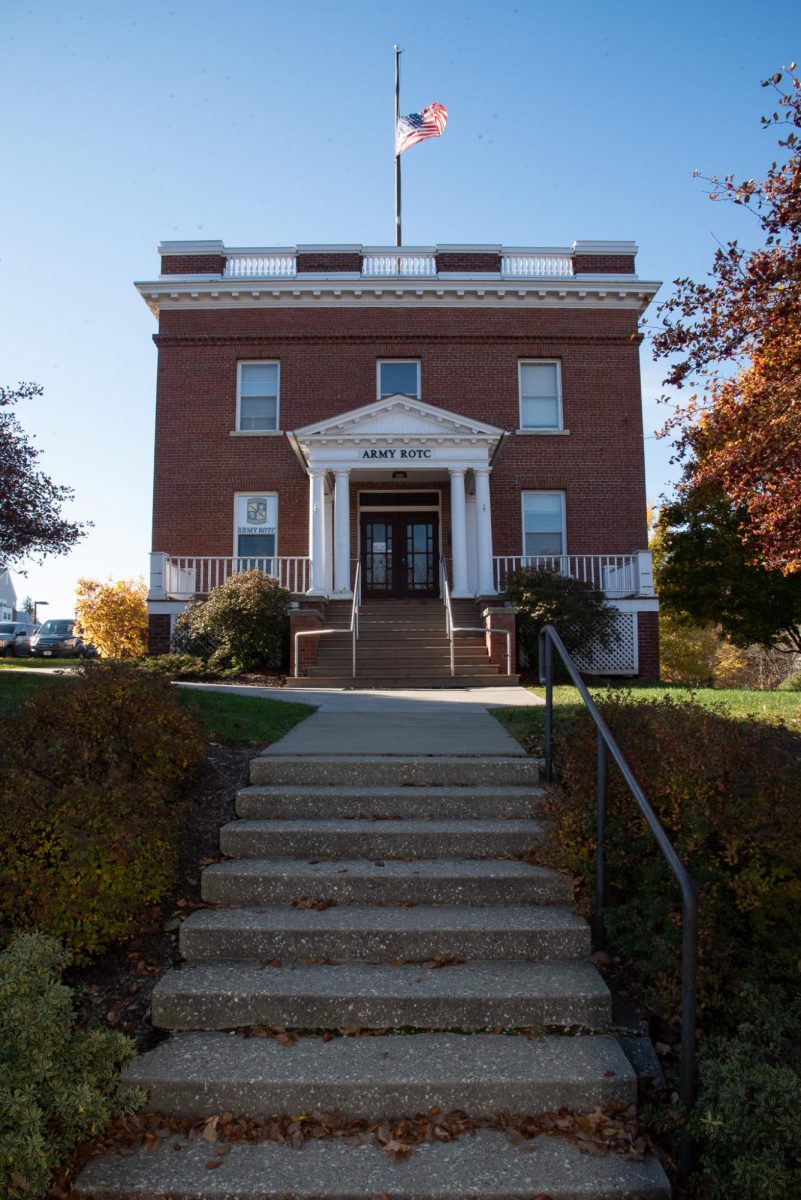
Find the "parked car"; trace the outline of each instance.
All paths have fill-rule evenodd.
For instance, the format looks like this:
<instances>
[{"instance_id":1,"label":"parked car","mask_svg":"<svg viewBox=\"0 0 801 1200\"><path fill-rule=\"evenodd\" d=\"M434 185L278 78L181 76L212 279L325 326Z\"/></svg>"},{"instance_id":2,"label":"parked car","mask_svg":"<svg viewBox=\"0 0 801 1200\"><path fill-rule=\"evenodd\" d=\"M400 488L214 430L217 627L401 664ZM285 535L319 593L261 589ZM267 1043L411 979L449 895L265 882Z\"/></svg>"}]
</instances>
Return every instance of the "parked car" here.
<instances>
[{"instance_id":1,"label":"parked car","mask_svg":"<svg viewBox=\"0 0 801 1200\"><path fill-rule=\"evenodd\" d=\"M31 654L35 657L94 657L97 653L95 648L74 633L75 620L65 620L47 619L31 640Z\"/></svg>"},{"instance_id":2,"label":"parked car","mask_svg":"<svg viewBox=\"0 0 801 1200\"><path fill-rule=\"evenodd\" d=\"M29 656L31 652L31 640L35 631L34 624L22 621L2 621L0 625L0 654L7 657L15 656L20 657Z\"/></svg>"}]
</instances>

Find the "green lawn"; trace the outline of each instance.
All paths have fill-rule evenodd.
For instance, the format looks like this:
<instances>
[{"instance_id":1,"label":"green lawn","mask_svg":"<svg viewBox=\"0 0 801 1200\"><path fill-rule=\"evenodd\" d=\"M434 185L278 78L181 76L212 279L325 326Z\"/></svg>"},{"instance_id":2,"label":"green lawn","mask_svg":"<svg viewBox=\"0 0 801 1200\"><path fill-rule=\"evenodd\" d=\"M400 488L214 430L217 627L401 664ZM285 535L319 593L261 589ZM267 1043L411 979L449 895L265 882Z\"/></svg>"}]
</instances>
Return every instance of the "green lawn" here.
<instances>
[{"instance_id":1,"label":"green lawn","mask_svg":"<svg viewBox=\"0 0 801 1200\"><path fill-rule=\"evenodd\" d=\"M240 695L181 688L179 692L182 701L190 710L204 729L209 740L229 744L254 744L266 746L277 740L314 711L312 706ZM29 696L38 688L70 686L66 678L30 673L7 673L0 676L0 719L8 716Z\"/></svg>"},{"instance_id":2,"label":"green lawn","mask_svg":"<svg viewBox=\"0 0 801 1200\"><path fill-rule=\"evenodd\" d=\"M9 716L17 706L37 689L59 681L55 680L50 676L30 674L10 674L0 675L0 719Z\"/></svg>"},{"instance_id":3,"label":"green lawn","mask_svg":"<svg viewBox=\"0 0 801 1200\"><path fill-rule=\"evenodd\" d=\"M675 698L694 699L705 706L724 705L732 717L754 716L769 722L784 721L788 729L801 733L801 693L755 691L731 689L695 689L668 685L633 682L621 686L639 698L647 699L669 694ZM496 709L492 713L525 747L530 753L540 753L544 728L544 706L530 708ZM554 687L554 706L564 715L571 715L582 706L575 688L570 685ZM537 687L529 690L544 699L545 689ZM607 689L590 687L591 694L596 695ZM557 710L554 721L560 719Z\"/></svg>"},{"instance_id":4,"label":"green lawn","mask_svg":"<svg viewBox=\"0 0 801 1200\"><path fill-rule=\"evenodd\" d=\"M38 669L73 669L80 665L82 661L75 656L68 658L12 657L0 659L0 671Z\"/></svg>"},{"instance_id":5,"label":"green lawn","mask_svg":"<svg viewBox=\"0 0 801 1200\"><path fill-rule=\"evenodd\" d=\"M264 746L276 741L297 724L316 711L309 705L196 689L180 688L181 699L206 730L210 740L228 744L255 743Z\"/></svg>"}]
</instances>

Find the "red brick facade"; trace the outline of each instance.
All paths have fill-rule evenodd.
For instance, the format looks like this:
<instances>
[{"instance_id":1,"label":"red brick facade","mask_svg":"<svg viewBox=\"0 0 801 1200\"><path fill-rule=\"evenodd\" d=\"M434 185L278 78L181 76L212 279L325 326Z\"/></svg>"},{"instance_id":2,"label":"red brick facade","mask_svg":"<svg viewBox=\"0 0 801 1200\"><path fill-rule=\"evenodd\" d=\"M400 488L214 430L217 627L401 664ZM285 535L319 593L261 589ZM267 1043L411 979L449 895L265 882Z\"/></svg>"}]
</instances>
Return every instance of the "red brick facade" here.
<instances>
[{"instance_id":1,"label":"red brick facade","mask_svg":"<svg viewBox=\"0 0 801 1200\"><path fill-rule=\"evenodd\" d=\"M198 254L196 255L178 256L170 255L162 257L161 272L165 275L185 275L202 274L206 275L223 274L227 260L224 256L217 254Z\"/></svg>"},{"instance_id":2,"label":"red brick facade","mask_svg":"<svg viewBox=\"0 0 801 1200\"><path fill-rule=\"evenodd\" d=\"M576 254L573 259L573 269L575 274L601 274L605 273L622 274L633 274L635 270L635 261L633 256L623 255L595 254Z\"/></svg>"},{"instance_id":3,"label":"red brick facade","mask_svg":"<svg viewBox=\"0 0 801 1200\"><path fill-rule=\"evenodd\" d=\"M490 480L492 553L498 557L524 554L521 492L562 492L565 498L566 552L571 555L632 555L647 545L639 359L638 318L648 294L632 283L628 293L584 292L570 278L549 280L548 289L520 280L461 283L453 275L501 274L502 252L448 248L428 256L442 282L361 279L362 251L355 247L298 249L293 279L224 279L226 253L199 253L206 246L170 243L161 271L175 277L177 291L165 292L159 315L153 521L153 550L176 556L220 558L235 555L235 495L269 493L277 495L277 556L310 556L310 480L290 433L375 403L379 360L419 360L421 403L505 431L492 459ZM262 360L280 364L278 432L237 431L237 364ZM562 430L521 432L519 363L546 359L561 364ZM352 470L350 484L351 554L357 556L360 491L423 490L438 494L442 550L448 558L451 544L450 480L447 469L397 479L389 468L372 477ZM596 250L607 243L587 243L572 256L573 273L634 273L633 255ZM640 659L644 673L656 673L655 613L640 613ZM220 286L181 292L180 277L218 272ZM492 658L501 655L503 638L494 637ZM152 307L155 284L140 287Z\"/></svg>"},{"instance_id":4,"label":"red brick facade","mask_svg":"<svg viewBox=\"0 0 801 1200\"><path fill-rule=\"evenodd\" d=\"M362 258L359 252L344 253L324 252L307 252L297 254L297 267L298 273L347 272L359 274L362 268Z\"/></svg>"},{"instance_id":5,"label":"red brick facade","mask_svg":"<svg viewBox=\"0 0 801 1200\"><path fill-rule=\"evenodd\" d=\"M495 424L509 431L492 471L493 546L496 555L522 553L521 490L565 490L569 553L625 553L644 548L646 539L643 449L636 313L625 311L430 309L267 310L242 308L234 311L165 311L160 318L153 526L153 548L175 554L224 555L233 553L233 494L255 490L279 491L278 554L308 554L308 480L286 436L231 436L236 426L236 373L239 360L278 360L281 365L280 426L289 431L374 401L378 358L418 358L421 363L421 397L426 403ZM559 358L561 367L565 434L519 434L518 361L529 358Z\"/></svg>"}]
</instances>

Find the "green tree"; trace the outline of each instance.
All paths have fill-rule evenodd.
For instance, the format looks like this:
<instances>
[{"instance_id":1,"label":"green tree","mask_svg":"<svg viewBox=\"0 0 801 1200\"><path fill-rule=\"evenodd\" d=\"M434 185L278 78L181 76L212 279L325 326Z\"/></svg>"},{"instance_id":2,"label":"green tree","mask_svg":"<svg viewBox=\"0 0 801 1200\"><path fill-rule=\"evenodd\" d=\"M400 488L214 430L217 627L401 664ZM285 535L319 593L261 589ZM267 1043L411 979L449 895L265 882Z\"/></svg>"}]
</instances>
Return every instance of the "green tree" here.
<instances>
[{"instance_id":1,"label":"green tree","mask_svg":"<svg viewBox=\"0 0 801 1200\"><path fill-rule=\"evenodd\" d=\"M57 485L36 466L41 453L34 447L11 409L15 404L42 395L43 389L35 383L20 383L16 389L0 387L0 563L9 564L29 555L40 561L47 554L66 554L84 534L87 526L65 520L61 513L62 505L73 498L72 489Z\"/></svg>"},{"instance_id":2,"label":"green tree","mask_svg":"<svg viewBox=\"0 0 801 1200\"><path fill-rule=\"evenodd\" d=\"M662 507L653 543L655 584L663 609L688 625L718 625L727 641L745 648L754 644L796 652L801 651L801 572L790 575L756 564L742 534L749 520L746 506L735 506L718 488L690 482L678 499Z\"/></svg>"}]
</instances>

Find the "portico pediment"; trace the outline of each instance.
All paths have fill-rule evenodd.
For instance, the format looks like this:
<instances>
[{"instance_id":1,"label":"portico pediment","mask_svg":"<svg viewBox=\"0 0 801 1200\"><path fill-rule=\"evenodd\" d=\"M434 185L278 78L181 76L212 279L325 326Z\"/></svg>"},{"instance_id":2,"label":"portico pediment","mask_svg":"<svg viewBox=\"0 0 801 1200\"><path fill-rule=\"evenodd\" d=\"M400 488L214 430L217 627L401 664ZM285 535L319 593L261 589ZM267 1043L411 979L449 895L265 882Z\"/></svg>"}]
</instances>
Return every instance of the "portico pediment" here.
<instances>
[{"instance_id":1,"label":"portico pediment","mask_svg":"<svg viewBox=\"0 0 801 1200\"><path fill-rule=\"evenodd\" d=\"M357 443L363 440L370 441L391 442L395 439L418 442L448 443L479 442L485 445L491 445L498 442L504 431L499 428L460 414L426 404L419 400L403 395L394 395L296 430L294 436L302 447L341 443Z\"/></svg>"}]
</instances>

